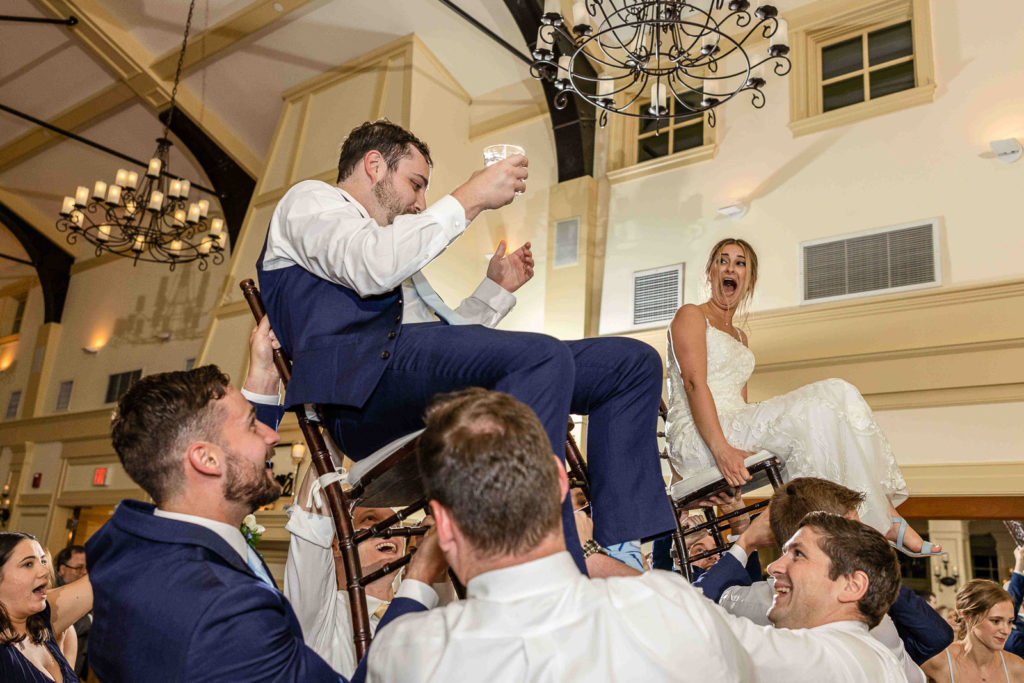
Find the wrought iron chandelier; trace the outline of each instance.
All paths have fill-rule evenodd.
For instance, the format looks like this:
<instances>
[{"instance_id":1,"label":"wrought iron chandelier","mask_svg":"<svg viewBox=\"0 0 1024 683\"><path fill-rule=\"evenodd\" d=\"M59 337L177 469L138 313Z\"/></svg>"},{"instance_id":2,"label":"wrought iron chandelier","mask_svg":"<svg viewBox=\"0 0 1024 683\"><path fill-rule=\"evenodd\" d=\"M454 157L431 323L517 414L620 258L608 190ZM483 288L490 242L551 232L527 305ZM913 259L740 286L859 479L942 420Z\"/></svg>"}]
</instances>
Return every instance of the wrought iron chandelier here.
<instances>
[{"instance_id":1,"label":"wrought iron chandelier","mask_svg":"<svg viewBox=\"0 0 1024 683\"><path fill-rule=\"evenodd\" d=\"M609 113L659 121L706 111L710 127L716 124L715 108L744 92L749 92L755 109L765 106L765 74L768 69L784 77L791 69L785 25L774 6L765 4L751 12L748 0L674 0L574 0L571 23L560 14L561 0L546 0L530 72L535 78L551 81L557 91L553 102L559 110L567 106L571 93L599 109L598 122L603 128ZM768 41L760 53L751 50L763 39ZM638 101L650 97L650 106L635 106ZM675 100L675 112L669 107L669 96Z\"/></svg>"},{"instance_id":2,"label":"wrought iron chandelier","mask_svg":"<svg viewBox=\"0 0 1024 683\"><path fill-rule=\"evenodd\" d=\"M96 247L96 255L110 253L133 259L133 265L139 261L169 264L171 272L177 264L198 261L198 270L206 270L211 262L215 265L223 262L228 238L223 218L209 217L210 202L206 198L189 203L190 190L196 189L189 180L172 176L169 167L169 151L172 144L169 136L195 2L191 1L165 123L155 153L143 175L123 168L117 170L113 183L96 180L91 192L87 186L78 186L74 197L65 197L56 226L59 231L68 233L66 238L72 245L81 237Z\"/></svg>"}]
</instances>

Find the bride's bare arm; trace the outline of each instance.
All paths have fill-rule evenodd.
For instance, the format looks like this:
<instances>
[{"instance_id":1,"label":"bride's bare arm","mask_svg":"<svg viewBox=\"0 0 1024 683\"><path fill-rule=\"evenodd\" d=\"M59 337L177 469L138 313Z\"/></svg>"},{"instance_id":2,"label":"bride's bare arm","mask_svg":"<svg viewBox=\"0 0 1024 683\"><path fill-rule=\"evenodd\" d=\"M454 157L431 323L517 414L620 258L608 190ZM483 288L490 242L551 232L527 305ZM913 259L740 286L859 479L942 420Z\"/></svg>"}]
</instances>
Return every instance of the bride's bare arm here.
<instances>
[{"instance_id":1,"label":"bride's bare arm","mask_svg":"<svg viewBox=\"0 0 1024 683\"><path fill-rule=\"evenodd\" d=\"M673 348L680 369L687 398L699 433L713 455L720 470L730 485L737 486L750 480L750 474L743 465L743 460L749 453L733 447L727 442L717 415L717 410L707 380L706 319L698 306L688 304L678 310L671 325Z\"/></svg>"}]
</instances>

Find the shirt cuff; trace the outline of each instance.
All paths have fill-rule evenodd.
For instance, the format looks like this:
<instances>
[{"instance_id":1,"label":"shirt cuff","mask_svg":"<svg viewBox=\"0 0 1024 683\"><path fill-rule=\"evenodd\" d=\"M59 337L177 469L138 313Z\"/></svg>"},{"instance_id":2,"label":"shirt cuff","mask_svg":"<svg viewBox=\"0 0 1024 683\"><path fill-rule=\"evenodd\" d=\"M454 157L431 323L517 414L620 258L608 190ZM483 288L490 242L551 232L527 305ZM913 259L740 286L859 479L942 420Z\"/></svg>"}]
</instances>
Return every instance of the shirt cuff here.
<instances>
[{"instance_id":1,"label":"shirt cuff","mask_svg":"<svg viewBox=\"0 0 1024 683\"><path fill-rule=\"evenodd\" d=\"M728 549L727 553L733 555L739 562L741 566L745 567L749 558L745 550L735 543Z\"/></svg>"},{"instance_id":2,"label":"shirt cuff","mask_svg":"<svg viewBox=\"0 0 1024 683\"><path fill-rule=\"evenodd\" d=\"M298 505L292 505L287 512L289 518L286 529L290 534L315 545L325 548L330 548L335 536L335 531L332 518L307 511Z\"/></svg>"},{"instance_id":3,"label":"shirt cuff","mask_svg":"<svg viewBox=\"0 0 1024 683\"><path fill-rule=\"evenodd\" d=\"M280 405L280 394L261 394L246 390L245 388L241 388L240 391L244 398L253 403L265 405Z\"/></svg>"},{"instance_id":4,"label":"shirt cuff","mask_svg":"<svg viewBox=\"0 0 1024 683\"><path fill-rule=\"evenodd\" d=\"M426 209L421 215L427 214L436 219L449 243L466 231L467 225L464 208L459 201L450 195L446 195Z\"/></svg>"},{"instance_id":5,"label":"shirt cuff","mask_svg":"<svg viewBox=\"0 0 1024 683\"><path fill-rule=\"evenodd\" d=\"M404 579L395 593L396 598L400 597L412 599L431 609L437 605L439 599L437 594L432 587L424 583L414 579Z\"/></svg>"},{"instance_id":6,"label":"shirt cuff","mask_svg":"<svg viewBox=\"0 0 1024 683\"><path fill-rule=\"evenodd\" d=\"M515 306L517 297L486 276L471 296L480 300L497 313L503 317Z\"/></svg>"}]
</instances>

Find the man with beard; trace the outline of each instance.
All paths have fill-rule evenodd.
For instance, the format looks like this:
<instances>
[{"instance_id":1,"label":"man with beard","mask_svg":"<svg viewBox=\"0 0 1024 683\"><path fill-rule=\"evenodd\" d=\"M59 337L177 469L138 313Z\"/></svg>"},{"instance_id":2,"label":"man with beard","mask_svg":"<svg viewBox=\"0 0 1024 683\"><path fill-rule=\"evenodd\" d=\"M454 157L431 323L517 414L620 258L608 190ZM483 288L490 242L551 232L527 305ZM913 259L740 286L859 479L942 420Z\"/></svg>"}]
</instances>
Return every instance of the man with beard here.
<instances>
[{"instance_id":1,"label":"man with beard","mask_svg":"<svg viewBox=\"0 0 1024 683\"><path fill-rule=\"evenodd\" d=\"M348 135L340 151L336 185L309 179L290 188L275 208L257 270L271 326L294 364L284 404L319 403L334 441L352 460L361 460L397 438L422 428L422 414L432 395L477 386L508 393L530 406L541 420L557 456L563 459L568 413L589 415L587 444L595 537L600 546L627 544L674 528L662 478L656 438L662 378L661 358L651 346L619 337L564 342L546 335L492 330L516 303L514 293L533 276L534 262L529 243L508 254L504 240L498 244L479 288L452 311L429 285L422 271L459 237L479 213L509 205L526 188L527 158L517 154L479 171L429 207L425 195L433 166L429 148L413 134L387 120L361 124ZM625 570L623 565L597 551L585 559L582 549L572 542L569 551L579 569L601 577ZM576 538L572 505L565 500L561 517L566 538ZM246 394L251 400L276 404L276 393L261 397Z\"/></svg>"},{"instance_id":2,"label":"man with beard","mask_svg":"<svg viewBox=\"0 0 1024 683\"><path fill-rule=\"evenodd\" d=\"M101 681L339 681L338 674L302 642L302 631L286 598L278 591L263 560L238 530L245 515L279 498L281 488L272 478L268 462L279 439L275 431L255 419L255 411L216 366L206 366L190 371L145 376L121 398L112 421L112 443L127 473L154 500L155 506L127 499L86 545L95 600L95 620L91 634L90 663ZM414 561L409 573L418 573Z\"/></svg>"}]
</instances>

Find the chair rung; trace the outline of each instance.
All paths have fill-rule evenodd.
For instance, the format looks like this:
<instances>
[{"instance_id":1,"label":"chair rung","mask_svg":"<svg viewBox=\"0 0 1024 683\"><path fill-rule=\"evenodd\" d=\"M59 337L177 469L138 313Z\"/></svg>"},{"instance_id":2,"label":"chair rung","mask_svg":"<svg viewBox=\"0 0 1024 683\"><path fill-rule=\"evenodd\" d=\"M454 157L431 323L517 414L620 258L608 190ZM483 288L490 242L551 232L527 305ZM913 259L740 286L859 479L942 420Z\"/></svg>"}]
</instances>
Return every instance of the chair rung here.
<instances>
[{"instance_id":1,"label":"chair rung","mask_svg":"<svg viewBox=\"0 0 1024 683\"><path fill-rule=\"evenodd\" d=\"M387 563L375 571L362 577L359 581L360 585L364 587L377 580L391 573L404 566L410 562L416 549L412 547L407 554L393 562Z\"/></svg>"}]
</instances>

